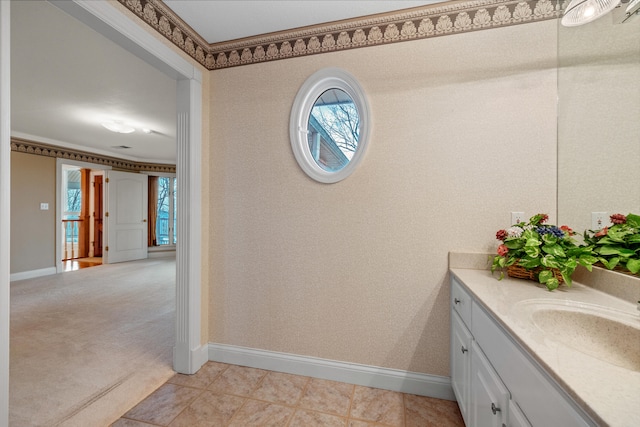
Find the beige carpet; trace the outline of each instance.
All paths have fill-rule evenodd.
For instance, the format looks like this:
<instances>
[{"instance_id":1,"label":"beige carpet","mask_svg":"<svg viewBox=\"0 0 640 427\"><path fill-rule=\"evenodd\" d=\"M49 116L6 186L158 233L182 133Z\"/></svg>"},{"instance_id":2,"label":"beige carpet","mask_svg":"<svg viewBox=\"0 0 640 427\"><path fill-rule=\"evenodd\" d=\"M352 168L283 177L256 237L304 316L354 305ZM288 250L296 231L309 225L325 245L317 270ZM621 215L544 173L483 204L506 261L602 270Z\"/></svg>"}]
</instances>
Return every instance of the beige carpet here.
<instances>
[{"instance_id":1,"label":"beige carpet","mask_svg":"<svg viewBox=\"0 0 640 427\"><path fill-rule=\"evenodd\" d=\"M10 426L107 426L172 376L172 349L174 344L175 312L175 258L155 258L141 261L99 266L70 272L11 283L10 368Z\"/></svg>"}]
</instances>

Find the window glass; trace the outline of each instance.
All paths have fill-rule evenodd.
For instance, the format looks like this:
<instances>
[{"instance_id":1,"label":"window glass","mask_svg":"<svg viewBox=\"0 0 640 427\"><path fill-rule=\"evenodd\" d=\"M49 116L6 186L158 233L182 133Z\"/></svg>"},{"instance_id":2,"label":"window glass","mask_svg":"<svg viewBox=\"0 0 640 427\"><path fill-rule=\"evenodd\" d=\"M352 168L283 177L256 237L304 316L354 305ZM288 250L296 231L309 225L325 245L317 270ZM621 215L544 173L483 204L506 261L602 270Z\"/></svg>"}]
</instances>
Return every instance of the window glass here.
<instances>
[{"instance_id":1,"label":"window glass","mask_svg":"<svg viewBox=\"0 0 640 427\"><path fill-rule=\"evenodd\" d=\"M176 243L175 229L176 221L176 212L177 214L175 199L176 179L172 177L158 177L158 199L157 208L156 231L156 240L158 245L171 245Z\"/></svg>"},{"instance_id":2,"label":"window glass","mask_svg":"<svg viewBox=\"0 0 640 427\"><path fill-rule=\"evenodd\" d=\"M313 158L320 167L329 172L337 171L345 167L350 161L357 149L359 137L360 122L358 111L351 97L345 92L339 89L331 89L324 92L315 102L309 118L308 131L308 143Z\"/></svg>"}]
</instances>

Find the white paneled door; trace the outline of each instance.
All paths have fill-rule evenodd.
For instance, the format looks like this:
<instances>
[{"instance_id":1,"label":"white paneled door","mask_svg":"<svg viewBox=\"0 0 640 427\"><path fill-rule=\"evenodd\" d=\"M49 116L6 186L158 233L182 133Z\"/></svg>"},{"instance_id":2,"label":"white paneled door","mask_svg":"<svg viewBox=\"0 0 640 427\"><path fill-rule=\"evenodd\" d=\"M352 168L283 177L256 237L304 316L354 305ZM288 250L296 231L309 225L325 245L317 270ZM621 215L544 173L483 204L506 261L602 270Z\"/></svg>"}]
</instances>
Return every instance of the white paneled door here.
<instances>
[{"instance_id":1,"label":"white paneled door","mask_svg":"<svg viewBox=\"0 0 640 427\"><path fill-rule=\"evenodd\" d=\"M103 252L103 263L114 263L147 258L148 243L147 239L148 231L147 224L148 188L148 175L108 170L106 171L105 212L104 217L105 237Z\"/></svg>"}]
</instances>

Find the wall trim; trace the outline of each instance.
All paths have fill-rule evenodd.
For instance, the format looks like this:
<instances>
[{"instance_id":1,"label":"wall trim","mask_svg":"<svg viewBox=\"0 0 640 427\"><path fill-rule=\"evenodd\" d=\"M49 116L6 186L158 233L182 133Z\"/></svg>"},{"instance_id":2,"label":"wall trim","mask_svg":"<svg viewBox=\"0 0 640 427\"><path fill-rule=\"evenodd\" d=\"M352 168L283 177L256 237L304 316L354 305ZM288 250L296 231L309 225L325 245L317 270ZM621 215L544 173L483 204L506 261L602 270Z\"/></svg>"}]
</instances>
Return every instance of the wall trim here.
<instances>
[{"instance_id":1,"label":"wall trim","mask_svg":"<svg viewBox=\"0 0 640 427\"><path fill-rule=\"evenodd\" d=\"M161 0L117 0L160 34L200 64L211 70L336 51L450 35L466 32L496 28L558 18L562 15L561 0L486 0L452 1L393 12L305 27L294 30L272 33L226 42L209 44Z\"/></svg>"},{"instance_id":2,"label":"wall trim","mask_svg":"<svg viewBox=\"0 0 640 427\"><path fill-rule=\"evenodd\" d=\"M118 170L141 172L176 173L176 165L149 163L126 160L94 153L34 141L15 137L11 137L11 151L43 156L83 162L107 166L113 169Z\"/></svg>"},{"instance_id":3,"label":"wall trim","mask_svg":"<svg viewBox=\"0 0 640 427\"><path fill-rule=\"evenodd\" d=\"M5 1L0 1L0 427L7 427L9 423L9 365L10 353L9 348L10 326L10 221L11 211L10 207L11 199L10 183L11 177L11 153L9 148L11 120L10 95L11 89L10 78L11 68L10 63L11 53L10 34L10 14L11 2Z\"/></svg>"},{"instance_id":4,"label":"wall trim","mask_svg":"<svg viewBox=\"0 0 640 427\"><path fill-rule=\"evenodd\" d=\"M445 377L407 371L319 358L223 344L208 343L208 360L213 361L239 365L262 369L335 381L436 398L450 400L455 400L449 377Z\"/></svg>"},{"instance_id":5,"label":"wall trim","mask_svg":"<svg viewBox=\"0 0 640 427\"><path fill-rule=\"evenodd\" d=\"M48 267L46 268L40 269L21 272L15 273L10 274L10 280L11 282L15 281L35 278L45 276L52 275L57 273L56 267Z\"/></svg>"}]
</instances>

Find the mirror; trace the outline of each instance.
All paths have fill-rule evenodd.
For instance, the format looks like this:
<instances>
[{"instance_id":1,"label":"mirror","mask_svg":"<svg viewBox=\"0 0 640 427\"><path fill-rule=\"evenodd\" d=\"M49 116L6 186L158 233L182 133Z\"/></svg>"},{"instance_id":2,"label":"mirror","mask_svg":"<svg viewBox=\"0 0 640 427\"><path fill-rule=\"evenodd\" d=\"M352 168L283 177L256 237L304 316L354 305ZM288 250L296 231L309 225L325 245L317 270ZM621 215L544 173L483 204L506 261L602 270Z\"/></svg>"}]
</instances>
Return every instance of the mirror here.
<instances>
[{"instance_id":1,"label":"mirror","mask_svg":"<svg viewBox=\"0 0 640 427\"><path fill-rule=\"evenodd\" d=\"M335 68L327 68L317 72L307 79L298 92L292 108L290 123L290 139L295 158L304 172L314 180L325 183L335 183L349 176L363 157L369 138L370 120L368 104L362 89L354 77L343 70Z\"/></svg>"},{"instance_id":2,"label":"mirror","mask_svg":"<svg viewBox=\"0 0 640 427\"><path fill-rule=\"evenodd\" d=\"M607 217L612 214L640 213L640 19L635 18L620 25L620 14L625 8L618 8L611 13L590 23L575 27L563 27L558 20L558 96L558 224L567 224L580 234L587 229L592 229L591 218L592 212L606 212Z\"/></svg>"}]
</instances>

